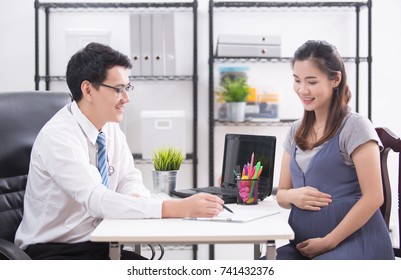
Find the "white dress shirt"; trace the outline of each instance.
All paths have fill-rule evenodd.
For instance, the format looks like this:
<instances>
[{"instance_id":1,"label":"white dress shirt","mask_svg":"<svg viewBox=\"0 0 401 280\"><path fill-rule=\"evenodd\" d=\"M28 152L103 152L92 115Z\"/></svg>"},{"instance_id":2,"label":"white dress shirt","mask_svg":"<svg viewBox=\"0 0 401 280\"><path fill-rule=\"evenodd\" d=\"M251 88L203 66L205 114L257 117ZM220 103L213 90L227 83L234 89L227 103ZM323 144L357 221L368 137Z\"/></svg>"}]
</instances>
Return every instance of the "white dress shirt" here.
<instances>
[{"instance_id":1,"label":"white dress shirt","mask_svg":"<svg viewBox=\"0 0 401 280\"><path fill-rule=\"evenodd\" d=\"M109 188L103 185L100 174L96 166L97 151L96 140L99 132L80 110L74 101L60 110L42 129L38 135L33 146L27 184L24 201L24 212L22 221L16 233L15 243L23 249L31 244L52 242L71 243L89 241L91 233L103 218L161 218L162 206L162 199L149 199L149 192L143 184L141 172L134 167L134 161L125 137L117 123L108 123L101 129L106 135L106 144L108 163L115 171L109 175ZM134 197L133 194L138 194L142 197Z\"/></svg>"}]
</instances>

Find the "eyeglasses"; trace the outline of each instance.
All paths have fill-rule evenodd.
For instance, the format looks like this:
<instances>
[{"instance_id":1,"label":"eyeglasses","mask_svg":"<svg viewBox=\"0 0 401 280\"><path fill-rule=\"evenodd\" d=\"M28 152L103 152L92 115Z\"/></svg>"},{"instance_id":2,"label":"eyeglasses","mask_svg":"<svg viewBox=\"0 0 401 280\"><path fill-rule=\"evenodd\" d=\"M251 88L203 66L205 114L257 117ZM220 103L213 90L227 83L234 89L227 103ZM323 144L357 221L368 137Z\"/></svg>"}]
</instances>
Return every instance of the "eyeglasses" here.
<instances>
[{"instance_id":1,"label":"eyeglasses","mask_svg":"<svg viewBox=\"0 0 401 280\"><path fill-rule=\"evenodd\" d=\"M134 90L134 86L130 84L129 83L126 87L120 86L122 87L116 87L101 83L93 82L93 84L110 88L114 90L117 94L118 98L123 92L129 93L128 94L132 92Z\"/></svg>"}]
</instances>

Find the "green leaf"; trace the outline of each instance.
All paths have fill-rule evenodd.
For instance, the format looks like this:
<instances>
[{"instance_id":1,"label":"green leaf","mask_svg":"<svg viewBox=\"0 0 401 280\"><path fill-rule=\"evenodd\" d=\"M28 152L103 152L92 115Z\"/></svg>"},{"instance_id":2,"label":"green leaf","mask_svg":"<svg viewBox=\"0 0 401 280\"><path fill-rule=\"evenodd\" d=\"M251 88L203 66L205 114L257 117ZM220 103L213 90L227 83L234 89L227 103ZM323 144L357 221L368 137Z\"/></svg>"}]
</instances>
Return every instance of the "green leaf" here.
<instances>
[{"instance_id":1,"label":"green leaf","mask_svg":"<svg viewBox=\"0 0 401 280\"><path fill-rule=\"evenodd\" d=\"M227 102L245 102L248 96L249 86L248 86L246 78L242 77L234 77L236 78L225 77L221 85L222 89L222 91L218 92L217 95L221 96Z\"/></svg>"},{"instance_id":2,"label":"green leaf","mask_svg":"<svg viewBox=\"0 0 401 280\"><path fill-rule=\"evenodd\" d=\"M153 153L152 160L154 167L155 170L160 171L164 171L179 170L180 167L184 159L184 155L180 149L176 148L169 146L171 147L163 147L156 149Z\"/></svg>"}]
</instances>

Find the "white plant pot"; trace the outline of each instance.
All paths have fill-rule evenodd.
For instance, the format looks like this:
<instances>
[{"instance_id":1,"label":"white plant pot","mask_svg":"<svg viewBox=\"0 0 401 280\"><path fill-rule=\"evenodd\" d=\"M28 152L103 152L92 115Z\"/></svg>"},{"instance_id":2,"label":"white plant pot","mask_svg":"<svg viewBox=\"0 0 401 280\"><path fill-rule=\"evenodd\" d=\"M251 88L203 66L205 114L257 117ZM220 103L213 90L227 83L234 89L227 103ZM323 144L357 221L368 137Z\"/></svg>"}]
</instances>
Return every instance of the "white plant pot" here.
<instances>
[{"instance_id":1,"label":"white plant pot","mask_svg":"<svg viewBox=\"0 0 401 280\"><path fill-rule=\"evenodd\" d=\"M242 122L245 120L245 116L246 102L227 102L227 117L228 121L237 122Z\"/></svg>"},{"instance_id":2,"label":"white plant pot","mask_svg":"<svg viewBox=\"0 0 401 280\"><path fill-rule=\"evenodd\" d=\"M176 189L177 176L178 170L170 171L160 171L152 170L153 180L153 188L154 192L162 192L168 194L169 194Z\"/></svg>"}]
</instances>

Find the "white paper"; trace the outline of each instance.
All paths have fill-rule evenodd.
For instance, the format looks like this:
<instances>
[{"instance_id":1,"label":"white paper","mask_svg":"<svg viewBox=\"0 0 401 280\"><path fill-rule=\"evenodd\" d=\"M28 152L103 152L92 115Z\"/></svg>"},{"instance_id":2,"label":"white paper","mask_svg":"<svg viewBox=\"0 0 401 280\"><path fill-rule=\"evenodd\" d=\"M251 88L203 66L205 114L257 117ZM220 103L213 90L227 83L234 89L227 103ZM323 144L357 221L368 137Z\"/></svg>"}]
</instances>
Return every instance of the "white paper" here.
<instances>
[{"instance_id":1,"label":"white paper","mask_svg":"<svg viewBox=\"0 0 401 280\"><path fill-rule=\"evenodd\" d=\"M274 215L279 213L279 211L254 210L250 209L243 209L239 210L237 209L232 213L231 213L226 210L222 211L218 216L210 218L205 218L201 217L197 218L184 218L189 220L208 221L232 222L249 222L258 219L263 218ZM249 207L253 207L251 206L246 206Z\"/></svg>"}]
</instances>

